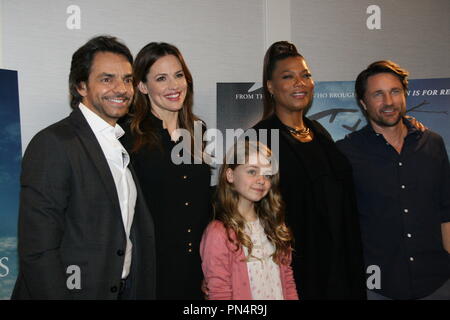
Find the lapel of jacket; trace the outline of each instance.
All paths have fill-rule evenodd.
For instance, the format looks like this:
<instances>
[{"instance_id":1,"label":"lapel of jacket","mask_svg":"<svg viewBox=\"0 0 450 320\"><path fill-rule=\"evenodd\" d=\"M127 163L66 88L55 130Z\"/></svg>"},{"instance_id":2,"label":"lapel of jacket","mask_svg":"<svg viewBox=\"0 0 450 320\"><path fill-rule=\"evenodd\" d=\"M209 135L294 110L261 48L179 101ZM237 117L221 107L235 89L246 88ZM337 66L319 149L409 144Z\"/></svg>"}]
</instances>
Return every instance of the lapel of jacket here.
<instances>
[{"instance_id":1,"label":"lapel of jacket","mask_svg":"<svg viewBox=\"0 0 450 320\"><path fill-rule=\"evenodd\" d=\"M87 151L87 155L92 161L99 173L100 179L103 184L107 194L111 200L115 210L121 215L121 208L120 210L119 200L114 180L105 156L95 135L79 108L75 108L69 117L70 121L74 125L75 131Z\"/></svg>"}]
</instances>

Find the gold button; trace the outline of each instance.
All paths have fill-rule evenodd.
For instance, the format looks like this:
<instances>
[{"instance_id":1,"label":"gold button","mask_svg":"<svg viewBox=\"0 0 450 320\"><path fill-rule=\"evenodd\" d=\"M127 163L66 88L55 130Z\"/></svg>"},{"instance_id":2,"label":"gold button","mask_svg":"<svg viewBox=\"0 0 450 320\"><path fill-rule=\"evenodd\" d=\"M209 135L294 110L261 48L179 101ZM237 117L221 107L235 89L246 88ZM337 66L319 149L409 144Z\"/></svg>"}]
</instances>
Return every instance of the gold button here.
<instances>
[{"instance_id":1,"label":"gold button","mask_svg":"<svg viewBox=\"0 0 450 320\"><path fill-rule=\"evenodd\" d=\"M187 176L185 175L184 174L183 179L187 179Z\"/></svg>"},{"instance_id":2,"label":"gold button","mask_svg":"<svg viewBox=\"0 0 450 320\"><path fill-rule=\"evenodd\" d=\"M189 249L188 252L192 252L192 249Z\"/></svg>"},{"instance_id":3,"label":"gold button","mask_svg":"<svg viewBox=\"0 0 450 320\"><path fill-rule=\"evenodd\" d=\"M189 202L187 202L186 201L185 206L189 206Z\"/></svg>"},{"instance_id":4,"label":"gold button","mask_svg":"<svg viewBox=\"0 0 450 320\"><path fill-rule=\"evenodd\" d=\"M188 246L192 246L192 243L188 243Z\"/></svg>"},{"instance_id":5,"label":"gold button","mask_svg":"<svg viewBox=\"0 0 450 320\"><path fill-rule=\"evenodd\" d=\"M187 232L190 233L191 231L191 229L188 229Z\"/></svg>"}]
</instances>

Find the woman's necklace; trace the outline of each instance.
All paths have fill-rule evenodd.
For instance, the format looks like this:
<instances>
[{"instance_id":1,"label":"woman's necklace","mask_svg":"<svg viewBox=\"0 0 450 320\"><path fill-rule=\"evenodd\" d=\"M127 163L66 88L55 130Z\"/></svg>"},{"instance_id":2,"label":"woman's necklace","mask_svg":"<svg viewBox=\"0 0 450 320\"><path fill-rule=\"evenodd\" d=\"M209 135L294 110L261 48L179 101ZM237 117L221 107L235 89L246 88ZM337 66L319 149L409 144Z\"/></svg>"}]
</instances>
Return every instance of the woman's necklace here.
<instances>
[{"instance_id":1,"label":"woman's necklace","mask_svg":"<svg viewBox=\"0 0 450 320\"><path fill-rule=\"evenodd\" d=\"M290 133L293 137L302 142L307 142L312 141L313 137L312 136L312 132L311 132L309 127L305 127L301 129L296 129L289 126L285 125L286 128Z\"/></svg>"},{"instance_id":2,"label":"woman's necklace","mask_svg":"<svg viewBox=\"0 0 450 320\"><path fill-rule=\"evenodd\" d=\"M307 127L305 127L301 129L296 129L289 126L285 125L289 132L293 135L299 137L305 137L309 135L310 133L310 129Z\"/></svg>"}]
</instances>

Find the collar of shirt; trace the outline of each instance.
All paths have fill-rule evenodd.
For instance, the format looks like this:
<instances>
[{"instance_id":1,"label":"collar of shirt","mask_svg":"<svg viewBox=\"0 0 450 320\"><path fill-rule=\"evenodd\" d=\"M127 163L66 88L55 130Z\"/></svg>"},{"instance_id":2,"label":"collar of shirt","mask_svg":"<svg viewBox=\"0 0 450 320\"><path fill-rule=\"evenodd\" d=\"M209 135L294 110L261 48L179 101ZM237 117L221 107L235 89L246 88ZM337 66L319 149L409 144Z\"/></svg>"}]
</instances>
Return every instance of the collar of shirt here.
<instances>
[{"instance_id":1,"label":"collar of shirt","mask_svg":"<svg viewBox=\"0 0 450 320\"><path fill-rule=\"evenodd\" d=\"M151 124L157 131L162 139L163 144L164 143L168 143L168 146L170 146L170 150L172 148L174 143L176 143L180 142L183 138L183 136L180 136L177 141L172 140L172 138L169 133L167 129L168 128L164 128L163 120L160 119L151 112L149 112L149 118L151 122Z\"/></svg>"},{"instance_id":2,"label":"collar of shirt","mask_svg":"<svg viewBox=\"0 0 450 320\"><path fill-rule=\"evenodd\" d=\"M152 123L155 127L157 127L162 130L166 130L163 127L163 120L160 119L153 114L154 113L150 111L149 114L149 118L151 119Z\"/></svg>"},{"instance_id":3,"label":"collar of shirt","mask_svg":"<svg viewBox=\"0 0 450 320\"><path fill-rule=\"evenodd\" d=\"M117 123L114 127L108 123L82 103L80 102L79 107L81 111L85 117L88 123L95 134L102 132L108 135L113 135L117 140L125 134L124 130Z\"/></svg>"},{"instance_id":4,"label":"collar of shirt","mask_svg":"<svg viewBox=\"0 0 450 320\"><path fill-rule=\"evenodd\" d=\"M415 136L418 140L422 134L422 132L418 129L408 120L404 118L402 120L405 125L407 128L407 135L405 139L410 136ZM369 136L382 136L382 134L376 132L373 128L369 122L368 123L361 131L366 135Z\"/></svg>"},{"instance_id":5,"label":"collar of shirt","mask_svg":"<svg viewBox=\"0 0 450 320\"><path fill-rule=\"evenodd\" d=\"M94 133L104 153L106 158L116 164L120 170L124 170L129 165L129 155L118 139L126 132L117 124L113 127L108 123L87 107L81 103L79 104L80 109Z\"/></svg>"}]
</instances>

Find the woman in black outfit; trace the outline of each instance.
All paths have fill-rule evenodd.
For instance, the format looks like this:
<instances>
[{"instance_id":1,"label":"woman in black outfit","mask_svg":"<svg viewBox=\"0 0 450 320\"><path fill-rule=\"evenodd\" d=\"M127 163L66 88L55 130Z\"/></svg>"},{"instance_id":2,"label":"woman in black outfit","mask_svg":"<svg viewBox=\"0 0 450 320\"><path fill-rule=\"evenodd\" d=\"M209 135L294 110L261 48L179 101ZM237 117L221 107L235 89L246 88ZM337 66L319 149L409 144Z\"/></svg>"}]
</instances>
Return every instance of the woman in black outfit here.
<instances>
[{"instance_id":1,"label":"woman in black outfit","mask_svg":"<svg viewBox=\"0 0 450 320\"><path fill-rule=\"evenodd\" d=\"M294 45L284 40L273 44L266 53L264 60L263 85L264 93L264 117L253 129L279 129L279 142L280 180L283 199L286 205L286 219L294 234L295 241L293 259L294 274L300 299L365 299L365 281L359 225L350 164L347 160L337 149L329 133L316 121L310 120L304 116L312 103L314 91L314 82L305 60L298 52ZM272 145L277 142L271 141Z\"/></svg>"},{"instance_id":2,"label":"woman in black outfit","mask_svg":"<svg viewBox=\"0 0 450 320\"><path fill-rule=\"evenodd\" d=\"M165 43L149 43L138 53L133 66L133 74L136 86L135 101L128 124L128 128L124 143L130 151L133 166L136 171L148 205L155 221L157 277L156 298L169 300L184 299L202 299L201 287L202 275L199 247L202 233L210 219L210 168L206 163L196 164L190 156L188 163L176 164L185 154L172 153L173 147L181 141L179 129L186 129L193 138L194 122L200 120L192 113L193 97L193 84L192 77L179 50L172 45Z\"/></svg>"}]
</instances>

